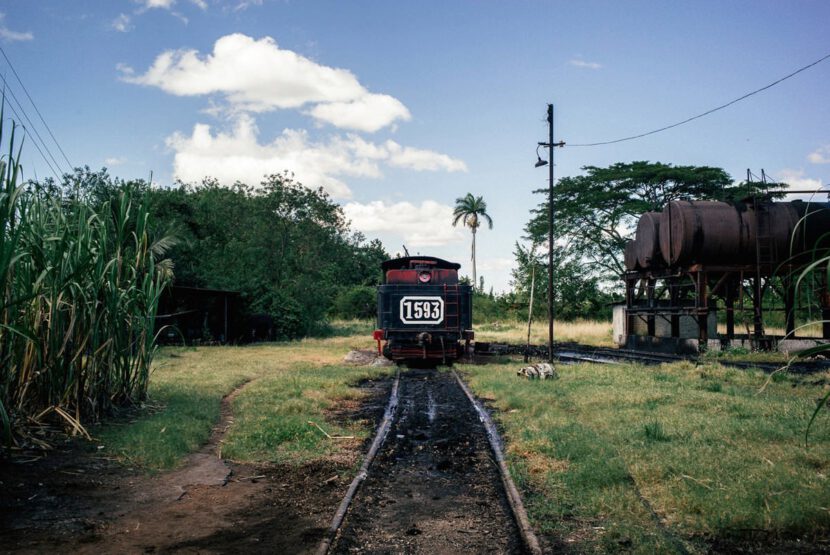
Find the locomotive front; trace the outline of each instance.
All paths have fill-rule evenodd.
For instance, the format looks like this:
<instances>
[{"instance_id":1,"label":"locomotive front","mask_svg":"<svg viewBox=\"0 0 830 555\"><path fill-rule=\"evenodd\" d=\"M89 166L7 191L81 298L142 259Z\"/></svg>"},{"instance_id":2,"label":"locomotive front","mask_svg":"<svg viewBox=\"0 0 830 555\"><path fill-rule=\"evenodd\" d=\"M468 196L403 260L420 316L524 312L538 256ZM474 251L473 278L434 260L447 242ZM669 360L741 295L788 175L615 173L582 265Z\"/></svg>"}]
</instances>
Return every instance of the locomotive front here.
<instances>
[{"instance_id":1,"label":"locomotive front","mask_svg":"<svg viewBox=\"0 0 830 555\"><path fill-rule=\"evenodd\" d=\"M381 341L385 341L382 350L383 355L390 359L414 364L420 362L434 362L450 363L461 356L474 335L472 329L472 287L458 283L459 264L432 257L416 256L388 260L382 264L384 283L378 287L378 329L373 333L380 351Z\"/></svg>"}]
</instances>

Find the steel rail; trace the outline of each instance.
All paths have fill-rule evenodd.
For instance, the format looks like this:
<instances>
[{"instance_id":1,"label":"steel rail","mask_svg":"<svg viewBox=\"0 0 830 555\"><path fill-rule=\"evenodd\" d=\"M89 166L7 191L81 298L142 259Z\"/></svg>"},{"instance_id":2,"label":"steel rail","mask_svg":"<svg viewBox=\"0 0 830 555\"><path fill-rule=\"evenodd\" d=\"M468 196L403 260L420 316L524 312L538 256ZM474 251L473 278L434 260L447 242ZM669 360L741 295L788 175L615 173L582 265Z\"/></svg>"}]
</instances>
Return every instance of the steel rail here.
<instances>
[{"instance_id":1,"label":"steel rail","mask_svg":"<svg viewBox=\"0 0 830 555\"><path fill-rule=\"evenodd\" d=\"M803 374L830 370L830 361L791 361L789 364L785 362L764 362L715 359L710 360L698 357L655 352L589 346L571 343L566 343L554 349L555 359L564 364L582 362L605 364L625 362L638 362L650 365L686 361L696 364L714 362L724 366L746 370L757 369L767 373L772 373L786 368L790 373ZM529 351L525 344L512 344L500 343L494 344L499 350L492 353L480 352L476 354L487 356L487 354L518 355ZM547 357L547 346L531 346L529 352L531 357L542 359Z\"/></svg>"},{"instance_id":2,"label":"steel rail","mask_svg":"<svg viewBox=\"0 0 830 555\"><path fill-rule=\"evenodd\" d=\"M645 364L654 365L673 362L688 361L696 364L700 363L713 362L725 366L744 370L757 369L767 373L772 373L787 367L789 372L798 373L810 373L828 369L828 364L821 362L808 362L794 363L788 366L785 362L778 363L714 359L710 361L694 357L687 357L635 351L624 351L616 352L610 349L586 349L573 348L559 352L559 359L563 362L589 362L607 364L623 362L639 362Z\"/></svg>"},{"instance_id":3,"label":"steel rail","mask_svg":"<svg viewBox=\"0 0 830 555\"><path fill-rule=\"evenodd\" d=\"M456 372L452 369L452 374L478 414L480 420L485 428L490 445L496 461L509 504L524 544L532 555L541 555L543 552L530 523L520 495L509 473L501 446L501 441L495 425L486 410L480 405L467 386Z\"/></svg>"},{"instance_id":4,"label":"steel rail","mask_svg":"<svg viewBox=\"0 0 830 555\"><path fill-rule=\"evenodd\" d=\"M317 555L327 555L357 491L362 482L366 479L370 467L377 454L384 442L393 422L398 403L398 391L400 380L400 369L397 369L395 379L387 406L375 437L359 471L351 483L348 490L339 507L328 529L317 550Z\"/></svg>"}]
</instances>

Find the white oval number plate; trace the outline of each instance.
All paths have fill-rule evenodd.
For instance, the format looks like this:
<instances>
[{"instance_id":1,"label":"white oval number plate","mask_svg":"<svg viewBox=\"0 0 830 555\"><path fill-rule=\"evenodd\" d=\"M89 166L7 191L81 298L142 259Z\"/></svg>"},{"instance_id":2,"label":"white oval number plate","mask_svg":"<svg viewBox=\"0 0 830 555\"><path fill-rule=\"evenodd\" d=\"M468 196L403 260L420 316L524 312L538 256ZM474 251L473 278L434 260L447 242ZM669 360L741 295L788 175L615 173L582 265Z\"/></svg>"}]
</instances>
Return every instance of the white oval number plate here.
<instances>
[{"instance_id":1,"label":"white oval number plate","mask_svg":"<svg viewBox=\"0 0 830 555\"><path fill-rule=\"evenodd\" d=\"M400 320L405 324L438 324L442 322L444 318L444 300L439 296L403 296L400 301Z\"/></svg>"}]
</instances>

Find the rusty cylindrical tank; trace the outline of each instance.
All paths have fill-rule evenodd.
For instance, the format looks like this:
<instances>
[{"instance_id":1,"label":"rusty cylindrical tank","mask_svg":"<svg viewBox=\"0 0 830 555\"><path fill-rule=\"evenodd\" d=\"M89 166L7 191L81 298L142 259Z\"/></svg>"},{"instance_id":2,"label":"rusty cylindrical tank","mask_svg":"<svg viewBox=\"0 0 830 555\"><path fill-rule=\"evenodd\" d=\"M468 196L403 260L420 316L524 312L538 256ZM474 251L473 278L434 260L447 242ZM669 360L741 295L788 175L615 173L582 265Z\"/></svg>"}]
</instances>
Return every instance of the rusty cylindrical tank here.
<instances>
[{"instance_id":1,"label":"rusty cylindrical tank","mask_svg":"<svg viewBox=\"0 0 830 555\"><path fill-rule=\"evenodd\" d=\"M663 258L668 265L687 265L695 263L716 264L730 262L740 264L735 258L747 254L755 255L754 242L750 253L749 248L750 223L745 215L746 210L736 210L734 206L724 202L706 201L672 201L666 205L661 215L660 227L663 232L660 237L660 247Z\"/></svg>"},{"instance_id":2,"label":"rusty cylindrical tank","mask_svg":"<svg viewBox=\"0 0 830 555\"><path fill-rule=\"evenodd\" d=\"M636 243L633 239L626 244L624 251L624 263L626 270L630 271L634 270L639 269L637 257L637 250Z\"/></svg>"},{"instance_id":3,"label":"rusty cylindrical tank","mask_svg":"<svg viewBox=\"0 0 830 555\"><path fill-rule=\"evenodd\" d=\"M636 234L635 247L638 265L642 268L650 268L656 266L662 265L662 259L660 254L659 227L661 212L646 212L641 216L637 226Z\"/></svg>"},{"instance_id":4,"label":"rusty cylindrical tank","mask_svg":"<svg viewBox=\"0 0 830 555\"><path fill-rule=\"evenodd\" d=\"M756 263L756 237L758 226L755 207L751 204L708 201L672 201L664 208L660 220L660 248L663 259L670 265L688 265L697 263L711 265L747 265ZM776 264L784 262L793 252L798 253L810 248L822 234L830 232L830 210L825 203L810 203L809 217L799 225L798 222L807 211L806 203L800 202L765 203L759 239L767 244L764 251L770 259L761 262ZM796 251L791 251L791 245L796 247Z\"/></svg>"}]
</instances>

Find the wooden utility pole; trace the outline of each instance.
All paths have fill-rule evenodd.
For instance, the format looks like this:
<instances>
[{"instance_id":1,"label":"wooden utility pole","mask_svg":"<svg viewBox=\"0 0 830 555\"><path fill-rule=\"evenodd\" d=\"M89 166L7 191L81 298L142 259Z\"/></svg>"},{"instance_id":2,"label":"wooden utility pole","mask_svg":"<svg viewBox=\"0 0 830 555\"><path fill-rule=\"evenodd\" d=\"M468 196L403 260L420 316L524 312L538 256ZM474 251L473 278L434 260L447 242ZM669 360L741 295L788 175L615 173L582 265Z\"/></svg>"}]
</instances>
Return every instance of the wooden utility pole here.
<instances>
[{"instance_id":1,"label":"wooden utility pole","mask_svg":"<svg viewBox=\"0 0 830 555\"><path fill-rule=\"evenodd\" d=\"M554 143L553 116L553 104L548 104L547 113L547 119L549 126L549 138L548 142L539 142L538 145L543 146L549 149L549 159L547 163L549 168L548 211L548 240L549 244L548 263L548 311L549 321L548 354L548 362L553 362L554 322L553 283L553 260L554 238L554 218L553 199L554 177L554 147L561 147L565 146L565 142ZM541 160L535 165L539 167L545 163Z\"/></svg>"}]
</instances>

